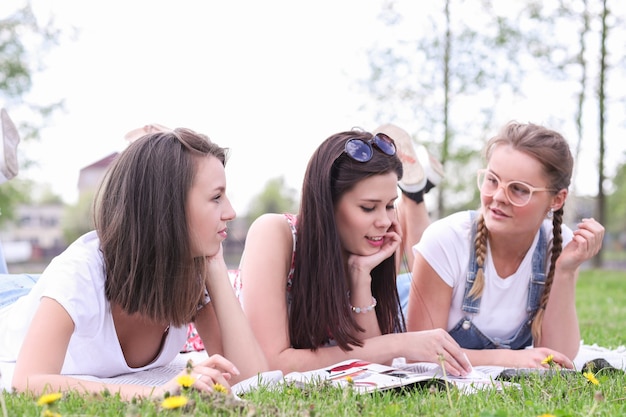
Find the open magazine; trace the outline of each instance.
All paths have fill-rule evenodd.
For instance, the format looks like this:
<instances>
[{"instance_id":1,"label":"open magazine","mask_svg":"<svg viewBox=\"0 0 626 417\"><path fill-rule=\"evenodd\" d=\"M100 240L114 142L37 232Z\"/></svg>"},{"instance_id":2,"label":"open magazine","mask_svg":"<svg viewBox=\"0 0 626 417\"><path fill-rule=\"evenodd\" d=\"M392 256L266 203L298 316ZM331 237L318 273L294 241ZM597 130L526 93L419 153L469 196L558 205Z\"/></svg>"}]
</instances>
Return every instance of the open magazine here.
<instances>
[{"instance_id":1,"label":"open magazine","mask_svg":"<svg viewBox=\"0 0 626 417\"><path fill-rule=\"evenodd\" d=\"M293 372L284 376L284 382L293 384L302 387L307 384L327 381L338 387L349 387L363 393L386 390L403 390L434 386L444 390L447 384L450 388L456 387L464 393L473 393L480 390L491 389L500 390L504 387L518 385L510 382L495 380L504 368L483 366L474 368L470 374L464 377L455 377L445 374L439 364L429 363L415 363L407 364L395 362L392 366L383 365L360 360L346 360L329 367L307 372Z\"/></svg>"}]
</instances>

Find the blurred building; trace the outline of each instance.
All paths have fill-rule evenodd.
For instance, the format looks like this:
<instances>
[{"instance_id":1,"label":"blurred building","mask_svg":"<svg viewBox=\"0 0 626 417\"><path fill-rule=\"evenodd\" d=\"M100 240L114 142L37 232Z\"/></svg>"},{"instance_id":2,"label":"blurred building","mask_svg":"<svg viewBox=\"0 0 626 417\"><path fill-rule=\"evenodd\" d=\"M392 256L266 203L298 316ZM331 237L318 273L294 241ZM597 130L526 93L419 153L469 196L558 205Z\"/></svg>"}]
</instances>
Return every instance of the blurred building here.
<instances>
[{"instance_id":1,"label":"blurred building","mask_svg":"<svg viewBox=\"0 0 626 417\"><path fill-rule=\"evenodd\" d=\"M0 237L10 272L14 272L15 268L29 272L40 272L33 269L42 269L39 264L45 265L55 256L61 253L69 243L65 241L62 228L62 221L65 211L65 204L53 204L19 205L16 209L16 220L4 226ZM113 153L81 169L79 173L78 186L79 197L86 195L93 195L102 180L107 169L118 153Z\"/></svg>"},{"instance_id":2,"label":"blurred building","mask_svg":"<svg viewBox=\"0 0 626 417\"><path fill-rule=\"evenodd\" d=\"M78 190L79 198L84 195L95 193L96 189L100 184L107 170L110 165L119 154L115 152L81 169L79 173L78 186Z\"/></svg>"},{"instance_id":3,"label":"blurred building","mask_svg":"<svg viewBox=\"0 0 626 417\"><path fill-rule=\"evenodd\" d=\"M41 205L21 205L16 208L17 220L7 225L2 235L2 243L6 259L8 263L20 262L39 261L52 258L65 249L66 245L64 241L61 226L61 221L64 210L64 204L43 204Z\"/></svg>"}]
</instances>

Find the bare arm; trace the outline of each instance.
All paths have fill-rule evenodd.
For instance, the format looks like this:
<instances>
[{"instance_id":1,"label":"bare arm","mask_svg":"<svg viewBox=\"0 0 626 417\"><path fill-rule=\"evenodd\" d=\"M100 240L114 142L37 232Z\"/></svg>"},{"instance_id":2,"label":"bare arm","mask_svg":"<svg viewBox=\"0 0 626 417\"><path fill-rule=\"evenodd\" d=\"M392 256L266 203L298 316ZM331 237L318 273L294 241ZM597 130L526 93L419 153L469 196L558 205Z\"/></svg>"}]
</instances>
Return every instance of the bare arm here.
<instances>
[{"instance_id":1,"label":"bare arm","mask_svg":"<svg viewBox=\"0 0 626 417\"><path fill-rule=\"evenodd\" d=\"M574 236L572 240L563 250L556 262L554 279L542 323L542 336L534 345L547 347L558 350L564 353L571 359L575 357L578 351L580 343L580 333L575 304L575 289L580 265L597 254L602 245L604 234L604 227L593 219L583 219L578 225L578 229L574 231Z\"/></svg>"},{"instance_id":2,"label":"bare arm","mask_svg":"<svg viewBox=\"0 0 626 417\"><path fill-rule=\"evenodd\" d=\"M553 361L563 367L573 369L573 362L564 354L555 350L543 347L537 347L518 350L502 349L484 349L480 350L464 349L467 355L473 365L483 365L500 366L512 368L549 368L551 365L544 361L549 355L553 355Z\"/></svg>"},{"instance_id":3,"label":"bare arm","mask_svg":"<svg viewBox=\"0 0 626 417\"><path fill-rule=\"evenodd\" d=\"M263 352L235 295L229 278L227 268L220 249L219 254L209 260L209 271L208 290L212 301L198 312L195 323L209 355L219 354L233 362L237 369L233 372L233 382L238 382L249 377L268 370L268 364Z\"/></svg>"},{"instance_id":4,"label":"bare arm","mask_svg":"<svg viewBox=\"0 0 626 417\"><path fill-rule=\"evenodd\" d=\"M119 392L123 399L129 399L137 396L144 397L149 397L153 395L162 395L167 388L175 390L177 386L174 382L166 387L153 387L133 385L111 384L84 380L60 374L62 369L69 341L74 330L74 323L65 309L56 301L44 296L29 328L18 357L13 377L12 385L20 392L28 392L38 395L46 392L75 390L86 393L99 393L105 390L115 393Z\"/></svg>"},{"instance_id":5,"label":"bare arm","mask_svg":"<svg viewBox=\"0 0 626 417\"><path fill-rule=\"evenodd\" d=\"M441 278L424 258L418 252L414 259L412 272L413 276L409 295L409 299L407 313L407 327L409 331L416 331L440 328L446 330L452 298L452 288L447 284Z\"/></svg>"},{"instance_id":6,"label":"bare arm","mask_svg":"<svg viewBox=\"0 0 626 417\"><path fill-rule=\"evenodd\" d=\"M406 264L408 268L412 267L414 263L413 246L417 244L421 239L423 233L430 223L430 218L426 207L425 202L417 203L401 193L397 208L397 215L401 228L402 243L396 256L397 263L396 268L399 273L402 269L402 256L406 257Z\"/></svg>"},{"instance_id":7,"label":"bare arm","mask_svg":"<svg viewBox=\"0 0 626 417\"><path fill-rule=\"evenodd\" d=\"M347 261L350 281L350 304L361 308L373 305L374 299L372 295L372 281L371 272L377 266L397 252L402 241L400 233L400 226L397 220L392 220L391 224L384 235L384 243L379 251L371 255L364 255L350 254ZM365 339L376 336L380 336L382 334L375 311L373 310L366 313L354 313L356 322L364 331L356 336L361 339Z\"/></svg>"},{"instance_id":8,"label":"bare arm","mask_svg":"<svg viewBox=\"0 0 626 417\"><path fill-rule=\"evenodd\" d=\"M562 352L567 355L570 359L574 359L578 351L580 343L580 333L576 309L575 298L575 288L578 275L578 271L562 271L557 267L554 278L544 316L541 324L542 328L540 339L534 342L534 346L548 347Z\"/></svg>"}]
</instances>

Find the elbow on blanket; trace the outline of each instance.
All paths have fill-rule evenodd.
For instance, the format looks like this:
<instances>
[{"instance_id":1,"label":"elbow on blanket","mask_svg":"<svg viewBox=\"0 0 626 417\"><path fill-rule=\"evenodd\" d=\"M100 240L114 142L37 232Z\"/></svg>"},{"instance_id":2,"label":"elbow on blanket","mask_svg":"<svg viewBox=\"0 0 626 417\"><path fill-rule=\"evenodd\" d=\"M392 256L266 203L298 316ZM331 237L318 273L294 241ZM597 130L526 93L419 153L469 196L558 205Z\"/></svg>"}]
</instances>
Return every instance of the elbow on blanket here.
<instances>
[{"instance_id":1,"label":"elbow on blanket","mask_svg":"<svg viewBox=\"0 0 626 417\"><path fill-rule=\"evenodd\" d=\"M39 395L42 390L37 388L39 384L36 383L33 378L26 374L22 374L18 372L15 372L12 379L11 384L12 389L16 392L23 393L29 393L35 395Z\"/></svg>"}]
</instances>

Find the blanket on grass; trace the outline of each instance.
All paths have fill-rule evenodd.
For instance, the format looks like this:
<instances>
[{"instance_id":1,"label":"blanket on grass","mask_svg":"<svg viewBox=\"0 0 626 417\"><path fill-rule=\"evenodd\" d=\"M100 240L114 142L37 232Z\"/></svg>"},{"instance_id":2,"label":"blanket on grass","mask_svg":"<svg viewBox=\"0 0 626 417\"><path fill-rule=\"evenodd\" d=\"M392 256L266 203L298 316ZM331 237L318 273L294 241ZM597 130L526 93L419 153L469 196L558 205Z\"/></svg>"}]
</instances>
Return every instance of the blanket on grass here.
<instances>
[{"instance_id":1,"label":"blanket on grass","mask_svg":"<svg viewBox=\"0 0 626 417\"><path fill-rule=\"evenodd\" d=\"M179 354L169 365L144 371L107 378L97 378L89 376L75 376L83 379L96 380L108 383L156 386L163 384L175 377L185 366L189 358L195 362L199 362L208 357L205 351L194 351ZM587 361L600 358L605 359L611 366L626 371L626 346L620 346L614 350L594 344L590 345L581 343L581 347L574 361L575 369L580 370ZM240 395L264 383L270 384L282 381L283 375L281 371L270 371L257 376L252 377L233 386L232 391L236 396ZM14 363L0 362L0 390L11 392L10 382L12 378Z\"/></svg>"}]
</instances>

